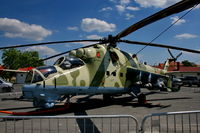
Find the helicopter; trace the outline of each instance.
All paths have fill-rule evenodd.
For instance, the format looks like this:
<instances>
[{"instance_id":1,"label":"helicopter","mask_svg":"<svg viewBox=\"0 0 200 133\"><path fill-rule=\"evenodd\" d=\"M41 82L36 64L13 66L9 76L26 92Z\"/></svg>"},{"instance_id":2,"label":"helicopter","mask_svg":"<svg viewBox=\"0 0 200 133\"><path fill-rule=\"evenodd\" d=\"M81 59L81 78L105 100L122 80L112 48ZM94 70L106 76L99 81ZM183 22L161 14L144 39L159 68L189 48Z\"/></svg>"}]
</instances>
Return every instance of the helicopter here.
<instances>
[{"instance_id":1,"label":"helicopter","mask_svg":"<svg viewBox=\"0 0 200 133\"><path fill-rule=\"evenodd\" d=\"M34 107L49 108L55 107L55 103L66 100L69 104L71 97L79 95L98 95L102 94L104 100L109 101L112 96L116 96L124 94L129 94L134 97L138 98L138 103L145 103L146 97L141 91L142 86L149 89L157 89L163 91L177 91L181 88L172 85L173 77L169 77L167 70L171 62L176 61L181 54L175 57L170 53L171 57L165 62L164 69L159 69L139 62L136 54L130 54L117 48L117 44L121 42L130 44L143 45L172 49L200 54L200 51L172 46L160 44L142 42L126 40L120 39L141 28L173 14L181 12L199 4L200 0L183 0L152 15L132 25L119 33L115 36L109 35L106 38L93 40L79 40L63 41L49 42L2 47L0 49L16 48L23 47L45 45L64 43L85 42L96 42L96 43L61 53L41 60L44 61L64 54L68 55L60 57L52 66L44 66L38 67L30 71L27 75L25 83L26 83L22 88L22 97L25 99L32 99Z\"/></svg>"}]
</instances>

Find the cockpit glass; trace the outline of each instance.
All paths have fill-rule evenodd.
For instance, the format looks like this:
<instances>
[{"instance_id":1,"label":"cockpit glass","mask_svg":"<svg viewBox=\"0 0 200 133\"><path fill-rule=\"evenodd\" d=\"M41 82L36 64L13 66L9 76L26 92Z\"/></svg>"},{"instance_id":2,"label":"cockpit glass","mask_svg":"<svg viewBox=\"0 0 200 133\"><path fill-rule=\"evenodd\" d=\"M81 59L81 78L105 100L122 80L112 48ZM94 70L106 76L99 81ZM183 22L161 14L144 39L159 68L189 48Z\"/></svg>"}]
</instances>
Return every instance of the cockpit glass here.
<instances>
[{"instance_id":1,"label":"cockpit glass","mask_svg":"<svg viewBox=\"0 0 200 133\"><path fill-rule=\"evenodd\" d=\"M42 66L44 67L39 67L35 69L37 70L33 70L28 73L26 78L25 83L29 84L30 83L34 83L45 80L43 79L43 75L46 79L50 74L56 73L57 71L55 67L53 66Z\"/></svg>"},{"instance_id":2,"label":"cockpit glass","mask_svg":"<svg viewBox=\"0 0 200 133\"><path fill-rule=\"evenodd\" d=\"M41 75L36 71L34 71L34 75L32 83L37 83L35 82L43 81L43 79Z\"/></svg>"},{"instance_id":3,"label":"cockpit glass","mask_svg":"<svg viewBox=\"0 0 200 133\"><path fill-rule=\"evenodd\" d=\"M36 68L38 70L43 74L46 79L49 75L57 72L56 68L53 66L45 66Z\"/></svg>"},{"instance_id":4,"label":"cockpit glass","mask_svg":"<svg viewBox=\"0 0 200 133\"><path fill-rule=\"evenodd\" d=\"M33 71L29 71L26 77L25 82L25 83L29 83L27 84L31 83L33 75Z\"/></svg>"},{"instance_id":5,"label":"cockpit glass","mask_svg":"<svg viewBox=\"0 0 200 133\"><path fill-rule=\"evenodd\" d=\"M60 66L61 68L65 70L74 68L79 67L84 65L83 61L78 58L71 56L65 56L67 57L62 57L56 61L56 63L55 64Z\"/></svg>"}]
</instances>

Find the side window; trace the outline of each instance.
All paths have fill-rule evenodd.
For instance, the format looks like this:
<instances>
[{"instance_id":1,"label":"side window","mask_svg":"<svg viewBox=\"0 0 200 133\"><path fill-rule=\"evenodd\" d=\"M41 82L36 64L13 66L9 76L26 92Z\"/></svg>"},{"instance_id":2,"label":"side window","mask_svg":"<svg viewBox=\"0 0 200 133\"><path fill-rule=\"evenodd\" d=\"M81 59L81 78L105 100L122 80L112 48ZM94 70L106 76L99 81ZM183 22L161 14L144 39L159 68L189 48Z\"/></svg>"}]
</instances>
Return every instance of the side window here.
<instances>
[{"instance_id":1,"label":"side window","mask_svg":"<svg viewBox=\"0 0 200 133\"><path fill-rule=\"evenodd\" d=\"M108 52L110 53L110 55L112 62L113 63L117 62L119 59L118 55L114 52L110 52L112 51Z\"/></svg>"},{"instance_id":2,"label":"side window","mask_svg":"<svg viewBox=\"0 0 200 133\"><path fill-rule=\"evenodd\" d=\"M68 61L63 62L60 66L62 69L67 70L65 69L70 69L71 67L71 63Z\"/></svg>"},{"instance_id":3,"label":"side window","mask_svg":"<svg viewBox=\"0 0 200 133\"><path fill-rule=\"evenodd\" d=\"M32 83L35 83L43 80L43 79L40 74L36 71L35 70L34 77Z\"/></svg>"},{"instance_id":4,"label":"side window","mask_svg":"<svg viewBox=\"0 0 200 133\"><path fill-rule=\"evenodd\" d=\"M61 63L60 67L65 70L74 68L79 67L84 65L83 61L78 58L74 57L66 57L64 61Z\"/></svg>"}]
</instances>

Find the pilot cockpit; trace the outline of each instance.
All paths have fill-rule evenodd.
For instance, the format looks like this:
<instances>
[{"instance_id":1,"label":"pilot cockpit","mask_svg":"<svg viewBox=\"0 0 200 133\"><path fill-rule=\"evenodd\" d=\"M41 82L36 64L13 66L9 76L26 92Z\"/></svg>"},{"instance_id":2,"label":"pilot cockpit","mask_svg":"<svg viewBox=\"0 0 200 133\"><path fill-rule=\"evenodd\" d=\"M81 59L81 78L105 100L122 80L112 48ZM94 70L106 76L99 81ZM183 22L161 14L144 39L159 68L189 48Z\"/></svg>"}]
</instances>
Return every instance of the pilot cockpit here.
<instances>
[{"instance_id":1,"label":"pilot cockpit","mask_svg":"<svg viewBox=\"0 0 200 133\"><path fill-rule=\"evenodd\" d=\"M57 71L55 67L53 66L44 66L40 67L37 67L37 68L30 71L27 75L25 82L28 83L35 83L41 81L42 81L50 75L56 73L57 73Z\"/></svg>"},{"instance_id":2,"label":"pilot cockpit","mask_svg":"<svg viewBox=\"0 0 200 133\"><path fill-rule=\"evenodd\" d=\"M62 57L57 60L54 64L55 65L59 66L60 67L64 70L70 69L82 66L84 65L84 62L80 59L76 57L72 56L64 56L66 57Z\"/></svg>"},{"instance_id":3,"label":"pilot cockpit","mask_svg":"<svg viewBox=\"0 0 200 133\"><path fill-rule=\"evenodd\" d=\"M27 75L25 82L29 84L30 83L34 83L39 82L44 80L44 79L49 77L49 75L51 75L55 73L57 73L56 67L52 66L43 66L41 67L37 67L37 68L30 71ZM71 56L64 56L66 57L62 57L57 60L54 64L54 65L58 66L64 70L66 70L82 66L84 65L84 63L81 59Z\"/></svg>"}]
</instances>

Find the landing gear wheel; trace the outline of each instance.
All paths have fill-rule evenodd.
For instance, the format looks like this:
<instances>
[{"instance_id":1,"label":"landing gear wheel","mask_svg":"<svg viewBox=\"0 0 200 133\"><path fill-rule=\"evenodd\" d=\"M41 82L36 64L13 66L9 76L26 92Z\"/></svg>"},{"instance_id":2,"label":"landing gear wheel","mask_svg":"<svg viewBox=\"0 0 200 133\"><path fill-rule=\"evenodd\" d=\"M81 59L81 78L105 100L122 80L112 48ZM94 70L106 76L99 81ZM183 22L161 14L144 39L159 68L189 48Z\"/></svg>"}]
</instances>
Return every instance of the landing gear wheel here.
<instances>
[{"instance_id":1,"label":"landing gear wheel","mask_svg":"<svg viewBox=\"0 0 200 133\"><path fill-rule=\"evenodd\" d=\"M112 98L111 95L105 94L103 94L103 101L106 102L110 102Z\"/></svg>"},{"instance_id":2,"label":"landing gear wheel","mask_svg":"<svg viewBox=\"0 0 200 133\"><path fill-rule=\"evenodd\" d=\"M38 105L38 101L35 97L33 100L33 105L34 107L38 107L39 103Z\"/></svg>"},{"instance_id":3,"label":"landing gear wheel","mask_svg":"<svg viewBox=\"0 0 200 133\"><path fill-rule=\"evenodd\" d=\"M146 104L147 103L146 99L146 95L142 93L137 96L138 100L138 103L141 104Z\"/></svg>"}]
</instances>

